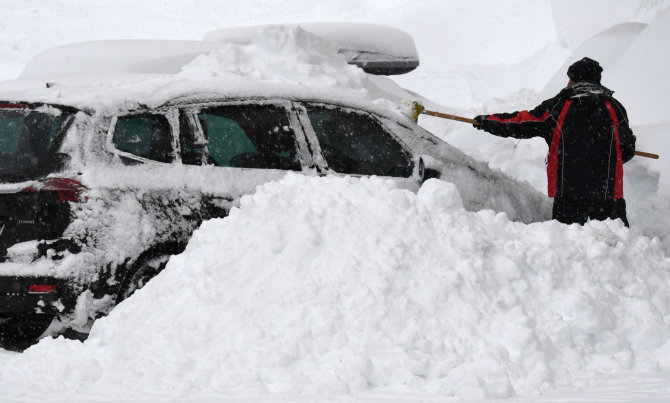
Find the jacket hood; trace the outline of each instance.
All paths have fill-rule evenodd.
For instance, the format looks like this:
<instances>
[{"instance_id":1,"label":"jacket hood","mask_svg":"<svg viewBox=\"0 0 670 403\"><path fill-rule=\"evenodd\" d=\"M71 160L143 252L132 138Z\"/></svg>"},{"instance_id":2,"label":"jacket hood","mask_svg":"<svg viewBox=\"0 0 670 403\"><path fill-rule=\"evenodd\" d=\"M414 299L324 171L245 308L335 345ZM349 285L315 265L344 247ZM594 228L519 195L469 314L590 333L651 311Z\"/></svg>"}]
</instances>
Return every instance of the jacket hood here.
<instances>
[{"instance_id":1,"label":"jacket hood","mask_svg":"<svg viewBox=\"0 0 670 403\"><path fill-rule=\"evenodd\" d=\"M605 87L601 85L587 82L579 82L574 84L563 89L560 94L565 98L577 98L585 96L592 96L590 95L612 97L614 92Z\"/></svg>"}]
</instances>

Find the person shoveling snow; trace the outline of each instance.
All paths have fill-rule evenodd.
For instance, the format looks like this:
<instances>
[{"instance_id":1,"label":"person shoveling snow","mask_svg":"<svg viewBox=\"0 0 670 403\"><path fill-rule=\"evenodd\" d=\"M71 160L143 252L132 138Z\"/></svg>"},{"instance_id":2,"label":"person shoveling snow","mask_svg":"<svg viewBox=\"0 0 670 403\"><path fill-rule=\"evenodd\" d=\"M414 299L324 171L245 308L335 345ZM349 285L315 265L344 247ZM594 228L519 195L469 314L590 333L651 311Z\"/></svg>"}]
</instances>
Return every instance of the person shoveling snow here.
<instances>
[{"instance_id":1,"label":"person shoveling snow","mask_svg":"<svg viewBox=\"0 0 670 403\"><path fill-rule=\"evenodd\" d=\"M628 226L625 201L623 195L623 164L631 159L635 152L635 138L629 126L626 110L613 96L613 92L600 84L602 68L597 61L586 57L571 65L567 72L569 79L568 86L557 95L529 111L475 116L474 127L497 136L524 139L535 137L543 137L550 148L547 160L548 196L554 199L552 217L560 222L584 224L588 220L620 219Z\"/></svg>"}]
</instances>

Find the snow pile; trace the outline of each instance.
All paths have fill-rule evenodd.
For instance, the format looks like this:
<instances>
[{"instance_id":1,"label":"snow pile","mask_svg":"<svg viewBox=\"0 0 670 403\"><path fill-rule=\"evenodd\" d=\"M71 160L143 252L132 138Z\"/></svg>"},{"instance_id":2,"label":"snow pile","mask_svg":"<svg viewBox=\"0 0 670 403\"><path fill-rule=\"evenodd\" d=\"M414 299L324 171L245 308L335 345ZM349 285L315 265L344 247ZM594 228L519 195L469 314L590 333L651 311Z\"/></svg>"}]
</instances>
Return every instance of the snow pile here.
<instances>
[{"instance_id":1,"label":"snow pile","mask_svg":"<svg viewBox=\"0 0 670 403\"><path fill-rule=\"evenodd\" d=\"M362 70L354 66L348 65L346 58L338 53L339 48L337 44L309 32L296 25L290 26L277 25L255 29L250 45L225 44L219 49L198 57L183 68L179 76L190 79L197 80L207 77L222 77L226 78L230 75L275 83L299 83L303 85L317 87L333 87L358 90L371 84Z\"/></svg>"},{"instance_id":2,"label":"snow pile","mask_svg":"<svg viewBox=\"0 0 670 403\"><path fill-rule=\"evenodd\" d=\"M171 258L166 270L105 318L96 322L86 343L48 338L19 356L7 356L0 363L0 398L71 395L75 392L112 398L124 396L178 396L189 398L223 395L228 397L366 393L383 392L428 396L499 397L536 394L575 382L592 371L654 370L670 329L664 318L670 314L669 258L663 256L659 243L613 221L567 226L554 222L525 225L509 221L504 214L464 211L454 184L429 179L415 195L379 178L312 178L289 173L283 180L263 185L226 218L206 222L194 235L185 253Z\"/></svg>"}]
</instances>

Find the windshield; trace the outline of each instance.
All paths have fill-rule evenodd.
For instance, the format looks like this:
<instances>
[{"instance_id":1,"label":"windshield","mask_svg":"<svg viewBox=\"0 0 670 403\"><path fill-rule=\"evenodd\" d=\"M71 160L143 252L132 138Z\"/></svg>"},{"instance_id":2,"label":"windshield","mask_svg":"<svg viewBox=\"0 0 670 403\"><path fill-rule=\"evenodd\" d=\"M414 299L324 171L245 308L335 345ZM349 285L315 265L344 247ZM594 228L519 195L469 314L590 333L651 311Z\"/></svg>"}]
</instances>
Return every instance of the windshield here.
<instances>
[{"instance_id":1,"label":"windshield","mask_svg":"<svg viewBox=\"0 0 670 403\"><path fill-rule=\"evenodd\" d=\"M45 171L49 155L61 123L60 113L55 114L44 111L34 110L22 105L13 105L9 108L5 107L0 108L0 182L32 179L46 173Z\"/></svg>"}]
</instances>

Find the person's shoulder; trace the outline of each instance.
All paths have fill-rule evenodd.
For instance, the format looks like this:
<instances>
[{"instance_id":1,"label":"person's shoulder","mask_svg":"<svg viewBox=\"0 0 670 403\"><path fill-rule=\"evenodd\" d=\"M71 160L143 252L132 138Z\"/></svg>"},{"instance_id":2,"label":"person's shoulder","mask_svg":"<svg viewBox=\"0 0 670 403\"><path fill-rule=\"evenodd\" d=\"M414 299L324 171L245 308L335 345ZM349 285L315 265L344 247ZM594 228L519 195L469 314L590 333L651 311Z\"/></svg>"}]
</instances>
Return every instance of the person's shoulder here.
<instances>
[{"instance_id":1,"label":"person's shoulder","mask_svg":"<svg viewBox=\"0 0 670 403\"><path fill-rule=\"evenodd\" d=\"M613 105L614 105L615 109L619 111L620 115L622 115L626 120L627 118L627 112L625 108L621 102L612 96L608 97Z\"/></svg>"}]
</instances>

